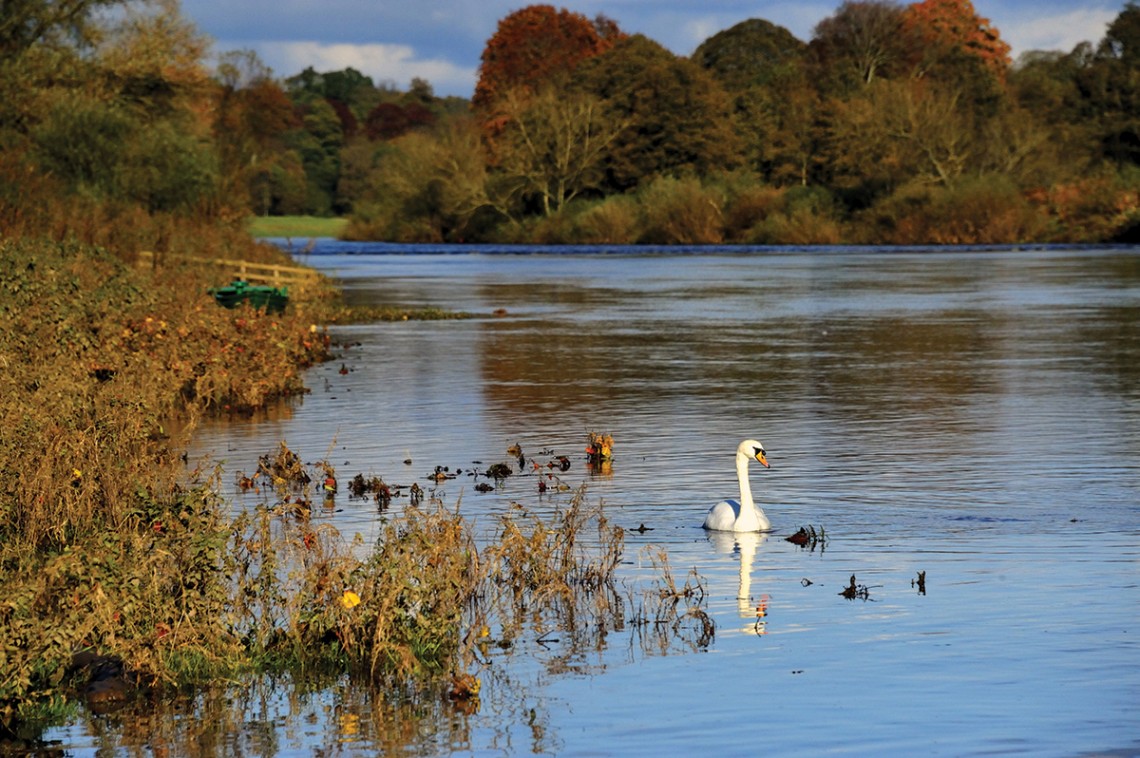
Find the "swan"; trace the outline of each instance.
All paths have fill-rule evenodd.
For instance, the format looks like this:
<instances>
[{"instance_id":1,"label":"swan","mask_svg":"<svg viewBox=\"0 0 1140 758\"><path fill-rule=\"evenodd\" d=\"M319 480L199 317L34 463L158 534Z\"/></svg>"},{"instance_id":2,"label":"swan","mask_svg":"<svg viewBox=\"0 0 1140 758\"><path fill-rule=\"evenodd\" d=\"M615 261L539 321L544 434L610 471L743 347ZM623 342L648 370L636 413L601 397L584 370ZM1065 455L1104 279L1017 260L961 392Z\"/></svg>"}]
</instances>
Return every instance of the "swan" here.
<instances>
[{"instance_id":1,"label":"swan","mask_svg":"<svg viewBox=\"0 0 1140 758\"><path fill-rule=\"evenodd\" d=\"M754 504L749 483L749 462L755 459L768 469L769 466L762 443L752 439L742 441L736 451L736 466L740 492L740 500L723 500L710 508L703 523L705 529L717 531L742 532L761 532L770 530L770 523L763 511Z\"/></svg>"}]
</instances>

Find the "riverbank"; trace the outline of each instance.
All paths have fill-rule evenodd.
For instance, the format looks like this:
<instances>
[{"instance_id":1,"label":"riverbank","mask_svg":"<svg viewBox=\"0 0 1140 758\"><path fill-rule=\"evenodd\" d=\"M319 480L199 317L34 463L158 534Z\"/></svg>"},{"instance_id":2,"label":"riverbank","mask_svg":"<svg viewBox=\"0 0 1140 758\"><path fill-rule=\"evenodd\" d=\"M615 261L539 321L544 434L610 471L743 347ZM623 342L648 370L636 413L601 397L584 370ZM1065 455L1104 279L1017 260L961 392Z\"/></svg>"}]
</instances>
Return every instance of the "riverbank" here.
<instances>
[{"instance_id":1,"label":"riverbank","mask_svg":"<svg viewBox=\"0 0 1140 758\"><path fill-rule=\"evenodd\" d=\"M501 634L514 635L524 616L514 606L573 614L578 601L612 585L623 533L586 508L580 496L549 520L508 525L498 543L478 548L464 519L441 503L414 498L387 521L376 548L365 555L333 528L311 524L309 512L337 487L335 466L327 460L304 464L284 444L267 454L249 484L265 493L262 504L236 517L218 494L217 471L196 469L181 453L199 420L211 414L250 412L282 397L304 393L303 370L333 354L324 325L355 312L341 306L336 288L323 279L292 292L282 314L247 307L222 308L208 292L223 281L214 265L181 258L145 268L91 245L26 239L0 242L0 367L0 476L0 578L6 593L0 608L0 739L32 744L43 727L66 717L80 702L103 710L181 685L198 685L271 669L346 671L401 687L414 680L457 700L475 698L479 681L467 673L477 634L498 611ZM603 534L601 556L563 549L562 542L586 527Z\"/></svg>"},{"instance_id":2,"label":"riverbank","mask_svg":"<svg viewBox=\"0 0 1140 758\"><path fill-rule=\"evenodd\" d=\"M71 656L82 650L112 656L150 682L174 682L189 674L234 666L235 640L224 643L212 621L226 600L225 576L218 573L226 548L226 525L203 472L186 472L178 454L182 439L171 435L176 426L186 436L204 414L251 411L279 398L304 392L303 369L330 356L329 336L319 324L336 291L323 282L297 293L284 313L272 314L246 307L228 310L215 304L207 289L224 283L215 267L187 261L146 270L92 245L23 239L0 242L0 284L5 301L0 317L0 400L6 422L0 428L0 574L7 600L0 612L0 731L66 701Z\"/></svg>"}]
</instances>

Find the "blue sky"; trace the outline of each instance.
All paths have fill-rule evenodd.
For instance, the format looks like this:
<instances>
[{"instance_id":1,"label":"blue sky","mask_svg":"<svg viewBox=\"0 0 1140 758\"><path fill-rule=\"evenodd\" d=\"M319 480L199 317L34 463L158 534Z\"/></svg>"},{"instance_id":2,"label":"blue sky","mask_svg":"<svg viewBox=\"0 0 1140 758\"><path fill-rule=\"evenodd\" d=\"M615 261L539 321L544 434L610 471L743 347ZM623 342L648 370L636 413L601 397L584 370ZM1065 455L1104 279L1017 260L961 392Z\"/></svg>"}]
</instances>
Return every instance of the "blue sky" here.
<instances>
[{"instance_id":1,"label":"blue sky","mask_svg":"<svg viewBox=\"0 0 1140 758\"><path fill-rule=\"evenodd\" d=\"M215 41L215 52L251 49L282 78L311 66L320 72L353 67L379 82L387 80L403 90L415 76L431 82L437 95L471 96L483 47L504 15L533 3L515 0L182 0L183 13ZM579 12L591 18L601 13L616 21L625 32L644 34L680 55L688 55L707 37L749 18L761 18L785 27L806 42L816 24L839 8L840 0L570 0L548 4ZM1014 58L1028 50L1070 50L1081 41L1099 42L1109 24L1124 7L1124 0L974 0L976 12L990 19L1013 49Z\"/></svg>"}]
</instances>

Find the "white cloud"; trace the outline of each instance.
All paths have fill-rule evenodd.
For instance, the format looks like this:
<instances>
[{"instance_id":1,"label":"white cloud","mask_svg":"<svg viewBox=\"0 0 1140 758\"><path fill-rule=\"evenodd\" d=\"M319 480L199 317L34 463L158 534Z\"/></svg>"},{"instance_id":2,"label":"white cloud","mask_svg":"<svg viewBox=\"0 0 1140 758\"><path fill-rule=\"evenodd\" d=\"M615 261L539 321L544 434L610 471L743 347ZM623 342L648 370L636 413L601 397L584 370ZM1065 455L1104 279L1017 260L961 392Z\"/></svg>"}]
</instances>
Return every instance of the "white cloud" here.
<instances>
[{"instance_id":1,"label":"white cloud","mask_svg":"<svg viewBox=\"0 0 1140 758\"><path fill-rule=\"evenodd\" d=\"M1118 15L1119 11L1104 9L1083 9L1049 16L1011 20L1004 24L996 23L1003 39L1013 47L1014 57L1031 50L1056 50L1068 52L1081 42L1088 41L1095 46L1104 37L1107 27Z\"/></svg>"},{"instance_id":2,"label":"white cloud","mask_svg":"<svg viewBox=\"0 0 1140 758\"><path fill-rule=\"evenodd\" d=\"M310 66L319 72L336 71L351 67L370 77L377 83L389 81L405 89L414 77L429 81L437 95L455 95L470 97L473 92L476 79L476 69L464 67L443 59L420 60L416 56L415 51L410 45L396 44L376 44L326 43L314 41L292 41L255 43L251 46L278 77L292 76Z\"/></svg>"}]
</instances>

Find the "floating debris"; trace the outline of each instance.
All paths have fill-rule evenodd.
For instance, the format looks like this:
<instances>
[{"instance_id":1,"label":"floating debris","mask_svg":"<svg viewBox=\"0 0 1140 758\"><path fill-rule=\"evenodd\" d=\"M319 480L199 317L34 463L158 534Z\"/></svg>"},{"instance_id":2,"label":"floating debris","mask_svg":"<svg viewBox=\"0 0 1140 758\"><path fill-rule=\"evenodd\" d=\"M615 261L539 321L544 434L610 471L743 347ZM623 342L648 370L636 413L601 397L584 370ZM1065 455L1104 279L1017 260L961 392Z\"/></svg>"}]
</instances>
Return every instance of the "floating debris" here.
<instances>
[{"instance_id":1,"label":"floating debris","mask_svg":"<svg viewBox=\"0 0 1140 758\"><path fill-rule=\"evenodd\" d=\"M507 448L507 453L517 460L521 472L525 468L526 458L520 444L516 443Z\"/></svg>"},{"instance_id":2,"label":"floating debris","mask_svg":"<svg viewBox=\"0 0 1140 758\"><path fill-rule=\"evenodd\" d=\"M590 432L586 449L587 459L590 464L596 466L600 466L606 462L612 461L612 457L613 439L611 435L594 432Z\"/></svg>"},{"instance_id":3,"label":"floating debris","mask_svg":"<svg viewBox=\"0 0 1140 758\"><path fill-rule=\"evenodd\" d=\"M399 496L402 485L390 485L377 475L366 479L362 474L357 474L348 485L351 499L362 499L371 494L382 510L390 504L393 497Z\"/></svg>"},{"instance_id":4,"label":"floating debris","mask_svg":"<svg viewBox=\"0 0 1140 758\"><path fill-rule=\"evenodd\" d=\"M487 468L484 474L487 478L491 478L500 481L511 476L513 472L507 463L496 463Z\"/></svg>"},{"instance_id":5,"label":"floating debris","mask_svg":"<svg viewBox=\"0 0 1140 758\"><path fill-rule=\"evenodd\" d=\"M865 601L870 599L868 585L857 584L855 575L851 574L849 586L839 593L839 594L847 599L861 599Z\"/></svg>"},{"instance_id":6,"label":"floating debris","mask_svg":"<svg viewBox=\"0 0 1140 758\"><path fill-rule=\"evenodd\" d=\"M481 688L481 681L476 677L466 672L452 675L448 696L451 700L467 699L477 696Z\"/></svg>"},{"instance_id":7,"label":"floating debris","mask_svg":"<svg viewBox=\"0 0 1140 758\"><path fill-rule=\"evenodd\" d=\"M926 578L926 571L917 571L917 577L911 580L911 587L917 587L919 595L926 595L926 588L925 584Z\"/></svg>"},{"instance_id":8,"label":"floating debris","mask_svg":"<svg viewBox=\"0 0 1140 758\"><path fill-rule=\"evenodd\" d=\"M821 527L818 532L810 523L807 527L802 527L794 534L785 538L785 540L803 548L807 548L813 552L818 546L822 553L826 546L827 538L825 530Z\"/></svg>"},{"instance_id":9,"label":"floating debris","mask_svg":"<svg viewBox=\"0 0 1140 758\"><path fill-rule=\"evenodd\" d=\"M587 468L591 474L608 476L612 474L613 444L612 435L590 432L586 449L587 457Z\"/></svg>"}]
</instances>

